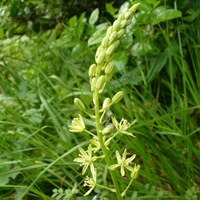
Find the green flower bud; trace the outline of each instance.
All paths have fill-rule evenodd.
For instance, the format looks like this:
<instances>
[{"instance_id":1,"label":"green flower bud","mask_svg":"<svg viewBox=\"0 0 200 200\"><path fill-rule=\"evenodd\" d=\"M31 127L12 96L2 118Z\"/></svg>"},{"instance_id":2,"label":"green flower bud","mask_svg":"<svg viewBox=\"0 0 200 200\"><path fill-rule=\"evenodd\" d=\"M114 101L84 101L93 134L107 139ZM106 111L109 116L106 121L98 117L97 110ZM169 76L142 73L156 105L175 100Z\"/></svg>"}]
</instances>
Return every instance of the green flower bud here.
<instances>
[{"instance_id":1,"label":"green flower bud","mask_svg":"<svg viewBox=\"0 0 200 200\"><path fill-rule=\"evenodd\" d=\"M113 54L109 55L106 55L106 59L105 60L107 63L113 60Z\"/></svg>"},{"instance_id":2,"label":"green flower bud","mask_svg":"<svg viewBox=\"0 0 200 200\"><path fill-rule=\"evenodd\" d=\"M129 11L125 13L125 19L129 19L132 13L132 12Z\"/></svg>"},{"instance_id":3,"label":"green flower bud","mask_svg":"<svg viewBox=\"0 0 200 200\"><path fill-rule=\"evenodd\" d=\"M118 31L120 28L120 24L119 20L115 20L113 24L113 31Z\"/></svg>"},{"instance_id":4,"label":"green flower bud","mask_svg":"<svg viewBox=\"0 0 200 200\"><path fill-rule=\"evenodd\" d=\"M118 39L116 42L109 46L107 50L106 49L106 54L109 56L113 54L114 50L118 47L119 43L120 43Z\"/></svg>"},{"instance_id":5,"label":"green flower bud","mask_svg":"<svg viewBox=\"0 0 200 200\"><path fill-rule=\"evenodd\" d=\"M81 111L85 110L85 106L83 102L78 98L75 98L74 101L75 106Z\"/></svg>"},{"instance_id":6,"label":"green flower bud","mask_svg":"<svg viewBox=\"0 0 200 200\"><path fill-rule=\"evenodd\" d=\"M105 50L104 47L100 46L97 48L97 50L95 56L96 57L98 57L100 53L104 51Z\"/></svg>"},{"instance_id":7,"label":"green flower bud","mask_svg":"<svg viewBox=\"0 0 200 200\"><path fill-rule=\"evenodd\" d=\"M106 98L103 103L102 108L104 110L109 109L111 103L111 99L110 98Z\"/></svg>"},{"instance_id":8,"label":"green flower bud","mask_svg":"<svg viewBox=\"0 0 200 200\"><path fill-rule=\"evenodd\" d=\"M114 33L113 31L109 38L109 44L113 43L117 38L118 40L118 34L115 30Z\"/></svg>"},{"instance_id":9,"label":"green flower bud","mask_svg":"<svg viewBox=\"0 0 200 200\"><path fill-rule=\"evenodd\" d=\"M106 34L107 36L111 35L111 34L113 31L113 27L111 25L107 30Z\"/></svg>"},{"instance_id":10,"label":"green flower bud","mask_svg":"<svg viewBox=\"0 0 200 200\"><path fill-rule=\"evenodd\" d=\"M114 62L112 61L108 63L105 68L105 72L106 74L110 74L112 71L114 67Z\"/></svg>"},{"instance_id":11,"label":"green flower bud","mask_svg":"<svg viewBox=\"0 0 200 200\"><path fill-rule=\"evenodd\" d=\"M94 90L96 87L96 77L94 77L93 79L92 77L91 84L91 91L95 91Z\"/></svg>"},{"instance_id":12,"label":"green flower bud","mask_svg":"<svg viewBox=\"0 0 200 200\"><path fill-rule=\"evenodd\" d=\"M103 47L107 47L109 42L109 38L108 37L104 37L101 43L102 48Z\"/></svg>"},{"instance_id":13,"label":"green flower bud","mask_svg":"<svg viewBox=\"0 0 200 200\"><path fill-rule=\"evenodd\" d=\"M121 22L124 18L124 13L120 13L117 20L119 20L120 24Z\"/></svg>"},{"instance_id":14,"label":"green flower bud","mask_svg":"<svg viewBox=\"0 0 200 200\"><path fill-rule=\"evenodd\" d=\"M118 31L118 39L126 32L124 31L126 30L122 29Z\"/></svg>"},{"instance_id":15,"label":"green flower bud","mask_svg":"<svg viewBox=\"0 0 200 200\"><path fill-rule=\"evenodd\" d=\"M107 82L109 82L112 78L112 73L108 74L107 73L105 77Z\"/></svg>"},{"instance_id":16,"label":"green flower bud","mask_svg":"<svg viewBox=\"0 0 200 200\"><path fill-rule=\"evenodd\" d=\"M139 7L140 3L137 3L133 5L128 11L132 12L131 13L135 12L138 7Z\"/></svg>"},{"instance_id":17,"label":"green flower bud","mask_svg":"<svg viewBox=\"0 0 200 200\"><path fill-rule=\"evenodd\" d=\"M106 82L105 82L101 89L100 89L98 93L101 94L103 91L106 84ZM106 79L105 78L105 80L106 80Z\"/></svg>"},{"instance_id":18,"label":"green flower bud","mask_svg":"<svg viewBox=\"0 0 200 200\"><path fill-rule=\"evenodd\" d=\"M114 103L118 103L122 98L124 94L124 92L122 91L120 91L116 93L112 99L113 104Z\"/></svg>"},{"instance_id":19,"label":"green flower bud","mask_svg":"<svg viewBox=\"0 0 200 200\"><path fill-rule=\"evenodd\" d=\"M124 28L127 26L127 22L128 22L125 18L123 21L121 21L120 25L122 30Z\"/></svg>"},{"instance_id":20,"label":"green flower bud","mask_svg":"<svg viewBox=\"0 0 200 200\"><path fill-rule=\"evenodd\" d=\"M104 64L103 63L105 59L105 55L106 57L105 51L101 51L98 56L96 53L95 60L98 65Z\"/></svg>"},{"instance_id":21,"label":"green flower bud","mask_svg":"<svg viewBox=\"0 0 200 200\"><path fill-rule=\"evenodd\" d=\"M102 134L105 135L109 133L111 129L108 127L107 127L103 129Z\"/></svg>"},{"instance_id":22,"label":"green flower bud","mask_svg":"<svg viewBox=\"0 0 200 200\"><path fill-rule=\"evenodd\" d=\"M115 47L112 43L112 45L110 45L108 49L106 51L106 55L110 56L111 55L112 55L115 49Z\"/></svg>"},{"instance_id":23,"label":"green flower bud","mask_svg":"<svg viewBox=\"0 0 200 200\"><path fill-rule=\"evenodd\" d=\"M101 75L98 79L96 83L96 89L98 90L102 90L106 81L106 80L104 75Z\"/></svg>"},{"instance_id":24,"label":"green flower bud","mask_svg":"<svg viewBox=\"0 0 200 200\"><path fill-rule=\"evenodd\" d=\"M95 76L96 72L96 69L97 65L96 64L92 64L90 67L88 72L89 76L90 77L91 77Z\"/></svg>"}]
</instances>

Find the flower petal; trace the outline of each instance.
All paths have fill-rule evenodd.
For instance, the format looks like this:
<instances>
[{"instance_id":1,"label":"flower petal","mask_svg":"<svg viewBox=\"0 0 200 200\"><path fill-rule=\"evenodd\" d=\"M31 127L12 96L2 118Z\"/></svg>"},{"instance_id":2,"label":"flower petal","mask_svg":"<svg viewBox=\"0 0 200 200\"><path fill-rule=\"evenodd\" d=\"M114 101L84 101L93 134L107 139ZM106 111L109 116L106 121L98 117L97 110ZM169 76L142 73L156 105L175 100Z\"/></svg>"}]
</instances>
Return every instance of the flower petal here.
<instances>
[{"instance_id":1,"label":"flower petal","mask_svg":"<svg viewBox=\"0 0 200 200\"><path fill-rule=\"evenodd\" d=\"M110 166L109 165L108 169L113 170L117 168L118 167L120 167L120 164L114 164Z\"/></svg>"}]
</instances>

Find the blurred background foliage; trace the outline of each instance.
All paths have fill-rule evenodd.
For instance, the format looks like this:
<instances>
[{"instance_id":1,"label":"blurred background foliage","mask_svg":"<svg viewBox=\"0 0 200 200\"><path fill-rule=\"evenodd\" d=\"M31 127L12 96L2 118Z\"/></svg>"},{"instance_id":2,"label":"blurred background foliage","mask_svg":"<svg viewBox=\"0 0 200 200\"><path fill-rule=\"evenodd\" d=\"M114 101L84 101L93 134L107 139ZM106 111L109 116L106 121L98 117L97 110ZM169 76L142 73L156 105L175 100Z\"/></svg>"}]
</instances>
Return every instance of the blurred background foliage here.
<instances>
[{"instance_id":1,"label":"blurred background foliage","mask_svg":"<svg viewBox=\"0 0 200 200\"><path fill-rule=\"evenodd\" d=\"M119 7L125 0L114 1L108 0L104 1L74 0L57 0L53 1L49 0L10 0L1 2L2 7L1 14L1 18L4 18L2 28L10 33L8 35L19 34L25 34L29 30L37 32L46 30L50 29L54 27L59 23L64 22L64 23L70 18L75 15L80 16L84 11L88 17L94 9L99 8L101 18L110 17L106 9L106 4L111 3L115 7Z\"/></svg>"},{"instance_id":2,"label":"blurred background foliage","mask_svg":"<svg viewBox=\"0 0 200 200\"><path fill-rule=\"evenodd\" d=\"M113 20L113 15L122 4L126 0L120 0L116 1L108 0L100 1L92 0L94 1L86 0L57 0L53 1L49 0L2 0L0 4L1 4L1 9L0 13L1 25L2 30L6 32L9 36L13 36L15 34L24 34L31 30L36 32L48 30L54 28L59 23L65 23L69 19L75 15L80 16L85 11L87 18L94 9L99 8L100 14L100 21L108 19L109 20ZM166 4L170 7L174 7L174 2L176 2L180 11L186 12L194 6L195 1L184 0L180 2L180 1L169 0ZM149 1L151 5L151 3L157 1ZM160 2L164 5L164 0Z\"/></svg>"}]
</instances>

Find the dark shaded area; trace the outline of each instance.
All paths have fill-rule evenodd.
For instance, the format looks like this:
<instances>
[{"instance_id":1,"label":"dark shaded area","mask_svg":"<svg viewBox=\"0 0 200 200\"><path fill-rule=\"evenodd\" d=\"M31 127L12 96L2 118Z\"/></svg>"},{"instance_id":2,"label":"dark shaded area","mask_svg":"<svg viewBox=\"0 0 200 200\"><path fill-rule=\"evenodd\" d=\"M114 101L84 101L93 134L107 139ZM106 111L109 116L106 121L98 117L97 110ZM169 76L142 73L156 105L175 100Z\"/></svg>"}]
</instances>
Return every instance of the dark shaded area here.
<instances>
[{"instance_id":1,"label":"dark shaded area","mask_svg":"<svg viewBox=\"0 0 200 200\"><path fill-rule=\"evenodd\" d=\"M125 0L112 1L112 0L97 1L97 0L93 1L87 0L60 0L52 1L48 0L34 1L30 0L26 1L22 1L18 0L19 1L12 1L8 3L7 1L1 3L5 11L9 14L9 18L7 22L8 23L12 24L12 27L5 25L4 30L9 30L9 35L11 36L14 34L22 34L26 33L26 27L36 32L43 31L50 29L56 26L57 23L64 22L64 24L67 20L75 15L80 16L81 13L85 12L86 16L90 16L91 12L95 9L99 7L101 19L105 17L112 21L112 17L106 11L106 3L112 3L113 7L118 8Z\"/></svg>"}]
</instances>

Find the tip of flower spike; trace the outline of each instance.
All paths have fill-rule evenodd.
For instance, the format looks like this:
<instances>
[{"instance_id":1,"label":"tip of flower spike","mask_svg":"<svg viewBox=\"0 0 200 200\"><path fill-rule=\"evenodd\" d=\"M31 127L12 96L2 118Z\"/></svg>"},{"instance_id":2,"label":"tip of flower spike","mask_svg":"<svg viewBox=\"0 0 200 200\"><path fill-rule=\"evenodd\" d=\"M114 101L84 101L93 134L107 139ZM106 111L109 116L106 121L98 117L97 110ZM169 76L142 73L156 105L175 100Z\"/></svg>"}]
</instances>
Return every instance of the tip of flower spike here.
<instances>
[{"instance_id":1,"label":"tip of flower spike","mask_svg":"<svg viewBox=\"0 0 200 200\"><path fill-rule=\"evenodd\" d=\"M137 3L133 5L129 10L131 12L135 12L139 6L140 4L141 3Z\"/></svg>"}]
</instances>

